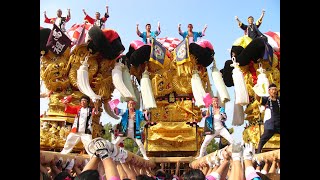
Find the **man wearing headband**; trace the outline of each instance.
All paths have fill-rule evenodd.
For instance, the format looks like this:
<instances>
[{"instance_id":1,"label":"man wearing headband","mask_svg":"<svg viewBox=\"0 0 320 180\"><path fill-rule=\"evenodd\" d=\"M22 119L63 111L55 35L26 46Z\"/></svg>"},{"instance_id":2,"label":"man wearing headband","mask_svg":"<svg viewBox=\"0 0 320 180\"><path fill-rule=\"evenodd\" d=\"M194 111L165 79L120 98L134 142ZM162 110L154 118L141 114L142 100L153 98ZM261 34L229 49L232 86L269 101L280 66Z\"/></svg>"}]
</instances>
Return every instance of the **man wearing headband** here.
<instances>
[{"instance_id":1,"label":"man wearing headband","mask_svg":"<svg viewBox=\"0 0 320 180\"><path fill-rule=\"evenodd\" d=\"M95 13L95 17L97 17L95 19L91 18L86 12L84 8L83 11L83 12L85 16L84 20L88 21L91 24L96 25L101 28L99 29L104 29L105 27L105 23L109 17L108 6L106 6L106 12L102 18L100 18L100 13L98 12Z\"/></svg>"},{"instance_id":2,"label":"man wearing headband","mask_svg":"<svg viewBox=\"0 0 320 180\"><path fill-rule=\"evenodd\" d=\"M113 144L119 145L121 142L127 138L132 138L130 139L136 140L135 141L139 147L144 159L149 160L149 159L146 154L146 152L144 148L144 146L141 140L142 137L140 129L141 129L140 125L141 121L146 120L148 120L147 113L147 111L143 112L135 109L136 103L135 101L131 100L127 102L127 110L123 111L118 109L119 108L115 108L115 112L116 114L121 116L120 129L121 132L119 136L114 140Z\"/></svg>"},{"instance_id":3,"label":"man wearing headband","mask_svg":"<svg viewBox=\"0 0 320 180\"><path fill-rule=\"evenodd\" d=\"M67 104L69 102L65 101L63 102L65 105L65 112L68 113L72 114L76 114L72 127L71 131L67 137L63 150L62 149L61 154L67 154L72 151L72 150L77 143L81 140L86 151L89 155L93 155L88 151L88 145L92 140L92 116L97 114L97 113L94 108L93 108L89 106L90 102L90 98L85 95L80 98L80 105L76 106L71 106Z\"/></svg>"},{"instance_id":4,"label":"man wearing headband","mask_svg":"<svg viewBox=\"0 0 320 180\"><path fill-rule=\"evenodd\" d=\"M65 24L71 19L70 9L67 9L68 13L67 17L62 17L62 11L63 10L59 9L57 11L57 17L55 18L48 18L46 14L46 11L44 11L45 23L54 24L55 24L60 28L62 32L66 32Z\"/></svg>"},{"instance_id":5,"label":"man wearing headband","mask_svg":"<svg viewBox=\"0 0 320 180\"><path fill-rule=\"evenodd\" d=\"M262 22L263 16L264 18L265 10L262 10L262 13L260 17L256 23L254 23L254 18L251 16L248 17L248 25L243 24L239 19L238 16L235 16L235 18L237 21L240 28L244 30L246 35L247 35L252 39L254 39L258 37L265 36L259 31L258 27L259 28Z\"/></svg>"},{"instance_id":6,"label":"man wearing headband","mask_svg":"<svg viewBox=\"0 0 320 180\"><path fill-rule=\"evenodd\" d=\"M161 33L160 26L160 22L158 22L157 30L155 31L151 31L151 24L149 24L149 23L145 25L145 27L146 31L142 33L139 30L139 24L136 24L136 32L138 36L142 38L144 43L147 44L151 44L152 42L152 38L154 38L154 39Z\"/></svg>"},{"instance_id":7,"label":"man wearing headband","mask_svg":"<svg viewBox=\"0 0 320 180\"><path fill-rule=\"evenodd\" d=\"M181 24L178 24L178 30L179 34L184 38L182 39L188 38L188 40L189 44L193 42L197 42L198 38L198 37L202 37L205 36L205 32L207 28L207 25L205 25L203 31L201 32L197 32L193 31L193 26L192 24L188 24L188 31L186 31L182 32L181 28Z\"/></svg>"},{"instance_id":8,"label":"man wearing headband","mask_svg":"<svg viewBox=\"0 0 320 180\"><path fill-rule=\"evenodd\" d=\"M258 147L257 153L261 153L263 147L267 142L275 133L279 133L280 135L280 96L278 96L278 91L276 85L272 83L272 84L269 85L269 89L268 90L269 96L267 97L260 97L257 95L255 96L257 101L259 101L261 105L265 106L266 110L265 111L265 116L269 117L271 118L265 118L264 127L264 132L261 137L260 140ZM267 115L267 109L270 109L271 115Z\"/></svg>"}]
</instances>

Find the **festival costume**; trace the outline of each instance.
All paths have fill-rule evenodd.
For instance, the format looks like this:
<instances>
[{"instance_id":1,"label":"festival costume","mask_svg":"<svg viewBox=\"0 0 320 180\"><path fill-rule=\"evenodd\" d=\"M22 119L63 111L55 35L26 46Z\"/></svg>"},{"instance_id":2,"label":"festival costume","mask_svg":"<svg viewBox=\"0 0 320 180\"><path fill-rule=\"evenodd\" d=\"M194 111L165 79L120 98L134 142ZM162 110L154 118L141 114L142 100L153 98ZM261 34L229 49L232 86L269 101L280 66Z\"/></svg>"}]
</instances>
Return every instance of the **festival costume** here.
<instances>
[{"instance_id":1,"label":"festival costume","mask_svg":"<svg viewBox=\"0 0 320 180\"><path fill-rule=\"evenodd\" d=\"M225 121L227 117L225 112L224 108L220 107L220 114L211 115L213 114L213 108L214 107L210 106L210 114L207 118L206 116L205 122L204 133L206 137L205 138L201 146L200 150L199 157L203 157L207 147L213 138L219 135L225 138L231 144L233 143L233 139L231 135L228 130L224 127L222 121Z\"/></svg>"},{"instance_id":2,"label":"festival costume","mask_svg":"<svg viewBox=\"0 0 320 180\"><path fill-rule=\"evenodd\" d=\"M51 24L55 24L62 30L60 31L66 32L66 30L65 26L66 22L67 22L72 18L69 16L65 17L61 17L51 18L45 17L45 18L44 22L47 23Z\"/></svg>"},{"instance_id":3,"label":"festival costume","mask_svg":"<svg viewBox=\"0 0 320 180\"><path fill-rule=\"evenodd\" d=\"M150 38L147 37L147 32L145 32L141 33L139 37L140 37L142 38L144 43L146 44L150 44L152 43L151 39L152 41L152 38L156 38L156 36L158 36L161 32L159 29L155 31L151 31L150 34Z\"/></svg>"},{"instance_id":4,"label":"festival costume","mask_svg":"<svg viewBox=\"0 0 320 180\"><path fill-rule=\"evenodd\" d=\"M179 32L179 33L183 38L184 40L187 36L189 39L189 44L193 42L197 42L198 37L203 37L204 35L204 33L202 32L198 32L192 31L193 35L193 37L189 37L188 35L188 31L186 31L182 33Z\"/></svg>"},{"instance_id":5,"label":"festival costume","mask_svg":"<svg viewBox=\"0 0 320 180\"><path fill-rule=\"evenodd\" d=\"M86 151L89 155L93 155L88 151L88 145L92 140L92 114L94 114L94 108L89 107L85 108L81 107L80 105L78 106L70 106L68 104L64 112L72 114L76 114L76 115L71 131L67 137L63 150L62 149L61 154L67 154L72 151L72 150L77 143L81 140Z\"/></svg>"},{"instance_id":6,"label":"festival costume","mask_svg":"<svg viewBox=\"0 0 320 180\"><path fill-rule=\"evenodd\" d=\"M279 133L280 135L280 96L278 96L276 101L271 100L271 98L269 97L261 97L261 105L266 105L266 108L269 108L271 112L271 117L264 122L264 132L261 137L259 143L257 153L261 153L263 147L267 142L275 133Z\"/></svg>"},{"instance_id":7,"label":"festival costume","mask_svg":"<svg viewBox=\"0 0 320 180\"><path fill-rule=\"evenodd\" d=\"M85 16L84 20L87 20L89 23L97 26L101 28L99 29L104 29L105 27L105 23L109 17L109 16L106 12L104 16L105 17L103 17L99 19L94 19L88 15Z\"/></svg>"},{"instance_id":8,"label":"festival costume","mask_svg":"<svg viewBox=\"0 0 320 180\"><path fill-rule=\"evenodd\" d=\"M123 134L123 135L117 137L113 143L114 144L118 145L124 140L127 138L131 138L131 139L135 140L135 141L139 147L144 159L148 159L146 155L146 150L145 152L144 146L141 140L141 138L142 138L140 129L141 129L140 125L141 121L145 120L145 118L143 112L139 110L135 110L135 120L131 119L129 119L129 111L128 109L123 113L124 112L120 112L121 117L120 130Z\"/></svg>"}]
</instances>

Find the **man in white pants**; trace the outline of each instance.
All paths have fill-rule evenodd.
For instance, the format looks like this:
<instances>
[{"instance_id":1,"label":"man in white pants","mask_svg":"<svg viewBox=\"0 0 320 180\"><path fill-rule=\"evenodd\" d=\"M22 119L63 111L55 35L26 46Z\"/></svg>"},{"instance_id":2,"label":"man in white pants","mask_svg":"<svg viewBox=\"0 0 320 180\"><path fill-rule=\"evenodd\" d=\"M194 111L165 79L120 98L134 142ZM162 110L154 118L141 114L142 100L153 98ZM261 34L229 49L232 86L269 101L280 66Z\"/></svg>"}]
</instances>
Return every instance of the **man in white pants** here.
<instances>
[{"instance_id":1,"label":"man in white pants","mask_svg":"<svg viewBox=\"0 0 320 180\"><path fill-rule=\"evenodd\" d=\"M226 121L227 117L224 108L219 106L218 104L219 100L218 97L213 97L212 100L212 106L209 107L209 109L206 114L205 125L204 133L205 137L205 138L201 146L199 156L195 159L197 159L204 156L206 151L206 149L209 144L213 138L219 135L223 137L231 144L233 143L233 139L231 135L228 130L224 127L222 122Z\"/></svg>"},{"instance_id":2,"label":"man in white pants","mask_svg":"<svg viewBox=\"0 0 320 180\"><path fill-rule=\"evenodd\" d=\"M135 141L139 147L140 151L142 154L144 159L149 160L149 159L146 154L146 152L142 143L141 138L140 125L141 121L146 120L145 116L146 114L139 110L135 110L136 102L132 100L130 100L127 105L128 109L124 111L120 112L116 107L115 111L115 113L122 116L120 124L120 131L124 134L119 135L114 141L113 144L118 145L124 140L127 138L132 138L130 139L136 140Z\"/></svg>"},{"instance_id":3,"label":"man in white pants","mask_svg":"<svg viewBox=\"0 0 320 180\"><path fill-rule=\"evenodd\" d=\"M92 116L96 114L95 109L89 106L90 101L89 97L85 95L81 97L79 106L72 106L68 105L66 101L64 102L65 106L65 112L68 113L72 114L76 114L75 118L71 131L67 137L63 150L62 149L61 154L67 154L72 151L72 150L77 143L81 140L86 151L90 156L92 155L88 150L88 145L92 140Z\"/></svg>"}]
</instances>

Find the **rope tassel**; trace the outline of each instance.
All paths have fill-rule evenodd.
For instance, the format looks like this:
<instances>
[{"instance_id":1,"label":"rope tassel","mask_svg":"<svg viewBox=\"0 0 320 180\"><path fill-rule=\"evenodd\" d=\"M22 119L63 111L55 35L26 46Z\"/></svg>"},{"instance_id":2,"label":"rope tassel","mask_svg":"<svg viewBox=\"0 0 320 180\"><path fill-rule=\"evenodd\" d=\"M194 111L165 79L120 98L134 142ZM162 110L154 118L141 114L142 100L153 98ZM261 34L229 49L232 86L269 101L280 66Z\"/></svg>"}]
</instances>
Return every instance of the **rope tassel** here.
<instances>
[{"instance_id":1,"label":"rope tassel","mask_svg":"<svg viewBox=\"0 0 320 180\"><path fill-rule=\"evenodd\" d=\"M215 86L219 94L221 102L224 103L230 101L230 97L225 84L223 80L221 72L216 68L215 64L214 62L214 66L212 68L212 78ZM215 63L215 60L214 61Z\"/></svg>"},{"instance_id":2,"label":"rope tassel","mask_svg":"<svg viewBox=\"0 0 320 180\"><path fill-rule=\"evenodd\" d=\"M235 57L231 57L233 62L230 66L235 68L232 71L232 76L234 84L235 94L235 104L237 104L243 106L249 104L249 99L248 90L247 90L243 74L241 71L241 69L239 67L239 63L236 62Z\"/></svg>"},{"instance_id":3,"label":"rope tassel","mask_svg":"<svg viewBox=\"0 0 320 180\"><path fill-rule=\"evenodd\" d=\"M129 70L127 66L125 66L123 67L123 71L122 75L123 81L125 85L128 89L133 97L133 99L136 103L137 102L137 98L136 98L133 86L131 79L131 74L130 76Z\"/></svg>"},{"instance_id":4,"label":"rope tassel","mask_svg":"<svg viewBox=\"0 0 320 180\"><path fill-rule=\"evenodd\" d=\"M142 97L143 105L145 109L154 108L158 107L157 106L155 101L153 92L152 90L151 81L149 77L149 72L146 70L145 70L142 75L141 82L141 93Z\"/></svg>"},{"instance_id":5,"label":"rope tassel","mask_svg":"<svg viewBox=\"0 0 320 180\"><path fill-rule=\"evenodd\" d=\"M206 94L205 90L204 90L202 82L197 70L196 69L193 73L191 80L192 90L193 95L195 99L195 105L199 107L204 106L205 106L205 104L203 100Z\"/></svg>"},{"instance_id":6,"label":"rope tassel","mask_svg":"<svg viewBox=\"0 0 320 180\"><path fill-rule=\"evenodd\" d=\"M131 93L126 86L123 80L122 70L124 65L124 64L116 62L115 65L114 69L112 71L112 80L115 87L120 93L121 95L122 96L127 99L133 99L134 96Z\"/></svg>"},{"instance_id":7,"label":"rope tassel","mask_svg":"<svg viewBox=\"0 0 320 180\"><path fill-rule=\"evenodd\" d=\"M258 96L263 97L261 96L266 96L266 97L270 95L268 93L269 81L266 74L265 73L266 70L262 68L262 66L260 62L259 64L259 69L256 70L260 73L257 78L259 79L257 79L257 83L253 88L254 91Z\"/></svg>"},{"instance_id":8,"label":"rope tassel","mask_svg":"<svg viewBox=\"0 0 320 180\"><path fill-rule=\"evenodd\" d=\"M86 56L84 62L83 60L82 64L77 71L77 86L79 90L79 91L88 96L92 99L93 102L96 102L96 100L100 100L101 98L101 96L97 95L92 89L89 82L88 68L89 66L87 60L88 62L88 56Z\"/></svg>"}]
</instances>

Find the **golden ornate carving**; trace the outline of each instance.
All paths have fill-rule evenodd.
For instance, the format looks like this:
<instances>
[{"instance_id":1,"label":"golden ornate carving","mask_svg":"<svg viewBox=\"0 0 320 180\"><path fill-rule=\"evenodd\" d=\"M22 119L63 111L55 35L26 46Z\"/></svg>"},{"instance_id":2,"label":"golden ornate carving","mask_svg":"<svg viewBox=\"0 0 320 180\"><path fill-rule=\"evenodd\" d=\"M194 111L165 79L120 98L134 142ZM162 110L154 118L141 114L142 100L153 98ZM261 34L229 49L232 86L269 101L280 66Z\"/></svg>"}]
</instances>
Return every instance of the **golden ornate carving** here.
<instances>
[{"instance_id":1,"label":"golden ornate carving","mask_svg":"<svg viewBox=\"0 0 320 180\"><path fill-rule=\"evenodd\" d=\"M192 127L188 125L184 122L161 122L156 125L149 128L148 131L147 135L148 139L147 147L147 151L195 151L197 150L196 131L196 127Z\"/></svg>"},{"instance_id":2,"label":"golden ornate carving","mask_svg":"<svg viewBox=\"0 0 320 180\"><path fill-rule=\"evenodd\" d=\"M65 55L69 53L64 53L63 55L59 56L54 55L52 52L48 52L46 55L41 58L40 75L40 76L44 83L47 89L51 91L61 91L66 90L69 85L70 87L70 84L69 79L67 75L69 68L67 65L68 61L68 57L69 56Z\"/></svg>"},{"instance_id":3,"label":"golden ornate carving","mask_svg":"<svg viewBox=\"0 0 320 180\"><path fill-rule=\"evenodd\" d=\"M256 149L258 148L259 140L260 140L259 125L252 125L248 127L243 131L243 138L244 142L252 142ZM264 148L280 148L280 134L275 134L264 146ZM261 134L263 134L264 128L264 127L262 124L260 128L261 130Z\"/></svg>"},{"instance_id":4,"label":"golden ornate carving","mask_svg":"<svg viewBox=\"0 0 320 180\"><path fill-rule=\"evenodd\" d=\"M191 100L177 101L174 102L176 103L170 103L169 104L167 100L163 100L161 101L157 101L157 108L149 110L151 111L151 117L152 121L161 122L186 122L195 120L200 122L201 118L201 111L198 107L194 106Z\"/></svg>"}]
</instances>

